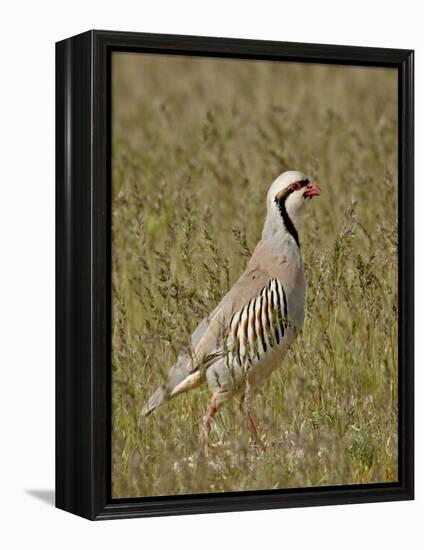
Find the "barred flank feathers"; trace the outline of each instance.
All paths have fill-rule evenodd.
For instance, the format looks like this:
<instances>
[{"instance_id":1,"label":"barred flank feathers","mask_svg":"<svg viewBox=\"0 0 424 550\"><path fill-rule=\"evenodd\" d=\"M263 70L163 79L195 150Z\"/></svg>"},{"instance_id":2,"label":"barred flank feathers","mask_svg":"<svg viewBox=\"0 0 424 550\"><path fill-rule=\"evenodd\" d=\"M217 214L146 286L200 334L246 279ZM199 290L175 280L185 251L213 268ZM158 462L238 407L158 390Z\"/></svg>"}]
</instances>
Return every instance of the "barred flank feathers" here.
<instances>
[{"instance_id":1,"label":"barred flank feathers","mask_svg":"<svg viewBox=\"0 0 424 550\"><path fill-rule=\"evenodd\" d=\"M260 293L258 297L253 299L244 307L233 315L230 321L228 342L230 366L236 360L239 367L253 364L254 360L261 361L269 350L282 343L287 326L285 322L288 313L287 308L287 302L283 286L277 279L271 279L269 283Z\"/></svg>"}]
</instances>

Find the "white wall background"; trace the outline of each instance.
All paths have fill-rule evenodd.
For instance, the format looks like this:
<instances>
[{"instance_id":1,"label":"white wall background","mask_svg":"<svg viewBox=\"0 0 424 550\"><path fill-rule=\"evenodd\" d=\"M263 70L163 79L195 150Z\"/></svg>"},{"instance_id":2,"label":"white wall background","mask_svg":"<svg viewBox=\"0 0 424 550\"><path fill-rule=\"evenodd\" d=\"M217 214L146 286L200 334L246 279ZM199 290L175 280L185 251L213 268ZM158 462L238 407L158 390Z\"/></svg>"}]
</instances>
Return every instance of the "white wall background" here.
<instances>
[{"instance_id":1,"label":"white wall background","mask_svg":"<svg viewBox=\"0 0 424 550\"><path fill-rule=\"evenodd\" d=\"M423 548L423 401L418 399L416 411L417 450L417 496L415 502L392 503L117 521L91 523L55 509L45 502L54 486L54 42L88 29L125 30L405 48L416 49L416 201L418 214L423 198L423 155L424 38L420 2L411 0L297 1L186 1L73 0L67 2L40 0L2 4L0 42L0 159L0 328L1 342L0 411L1 441L0 464L0 543L3 548L103 548L144 547L155 548L266 548L270 547L343 549L364 548ZM424 301L422 286L423 248L417 246L417 340L419 344ZM416 358L416 383L418 396L423 386L422 349L418 344ZM424 238L424 216L417 219L417 242ZM30 492L42 490L45 498L41 500Z\"/></svg>"}]
</instances>

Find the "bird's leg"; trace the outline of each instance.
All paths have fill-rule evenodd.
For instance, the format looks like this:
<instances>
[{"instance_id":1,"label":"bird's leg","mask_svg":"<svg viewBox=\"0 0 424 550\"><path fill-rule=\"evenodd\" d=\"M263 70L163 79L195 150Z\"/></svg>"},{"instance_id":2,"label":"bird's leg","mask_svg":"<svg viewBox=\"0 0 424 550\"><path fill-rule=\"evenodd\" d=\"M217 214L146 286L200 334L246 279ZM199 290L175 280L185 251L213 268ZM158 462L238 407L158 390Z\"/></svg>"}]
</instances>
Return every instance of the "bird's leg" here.
<instances>
[{"instance_id":1,"label":"bird's leg","mask_svg":"<svg viewBox=\"0 0 424 550\"><path fill-rule=\"evenodd\" d=\"M256 424L246 405L244 397L240 403L240 411L245 422L248 428L252 435L255 439L259 439L259 435L258 433Z\"/></svg>"},{"instance_id":2,"label":"bird's leg","mask_svg":"<svg viewBox=\"0 0 424 550\"><path fill-rule=\"evenodd\" d=\"M248 427L255 439L259 439L259 437L256 424L253 418L249 412L245 412L245 419Z\"/></svg>"},{"instance_id":3,"label":"bird's leg","mask_svg":"<svg viewBox=\"0 0 424 550\"><path fill-rule=\"evenodd\" d=\"M205 435L205 447L210 448L209 438L213 423L215 415L218 409L218 394L214 393L211 399L209 404L207 413L203 419L203 423Z\"/></svg>"},{"instance_id":4,"label":"bird's leg","mask_svg":"<svg viewBox=\"0 0 424 550\"><path fill-rule=\"evenodd\" d=\"M241 397L240 406L240 411L247 426L251 434L253 439L258 446L264 451L266 447L265 446L258 433L256 424L250 412L250 407L248 401L248 399L245 394Z\"/></svg>"}]
</instances>

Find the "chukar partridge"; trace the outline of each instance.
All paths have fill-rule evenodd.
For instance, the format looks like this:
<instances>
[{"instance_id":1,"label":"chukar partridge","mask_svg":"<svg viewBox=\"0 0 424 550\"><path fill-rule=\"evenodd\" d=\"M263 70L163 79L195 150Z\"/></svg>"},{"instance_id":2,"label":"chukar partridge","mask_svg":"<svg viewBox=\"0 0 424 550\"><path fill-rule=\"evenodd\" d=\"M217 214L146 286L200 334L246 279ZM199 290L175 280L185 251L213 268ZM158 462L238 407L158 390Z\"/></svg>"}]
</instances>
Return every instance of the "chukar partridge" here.
<instances>
[{"instance_id":1,"label":"chukar partridge","mask_svg":"<svg viewBox=\"0 0 424 550\"><path fill-rule=\"evenodd\" d=\"M286 171L272 183L267 196L267 213L262 235L244 272L211 314L201 322L192 335L192 351L190 355L181 355L169 371L167 383L157 389L148 401L142 412L145 417L167 400L207 382L212 395L204 422L205 431L208 437L214 417L220 405L229 398L238 394L241 398L241 411L253 435L258 439L256 426L249 412L245 397L247 387L254 389L281 364L286 352L301 328L304 318L305 281L298 232L301 216L305 206L313 196L320 195L320 187L299 171Z\"/></svg>"}]
</instances>

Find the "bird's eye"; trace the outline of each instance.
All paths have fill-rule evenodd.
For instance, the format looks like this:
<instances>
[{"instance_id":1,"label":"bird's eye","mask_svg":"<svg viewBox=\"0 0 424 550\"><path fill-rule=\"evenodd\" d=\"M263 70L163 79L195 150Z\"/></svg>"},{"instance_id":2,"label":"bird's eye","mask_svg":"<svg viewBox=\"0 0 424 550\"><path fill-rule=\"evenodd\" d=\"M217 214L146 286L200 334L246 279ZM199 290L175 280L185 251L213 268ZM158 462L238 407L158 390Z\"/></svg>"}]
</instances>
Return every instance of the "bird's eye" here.
<instances>
[{"instance_id":1,"label":"bird's eye","mask_svg":"<svg viewBox=\"0 0 424 550\"><path fill-rule=\"evenodd\" d=\"M295 191L299 190L302 186L302 183L301 182L297 182L293 184L292 185L292 189Z\"/></svg>"}]
</instances>

